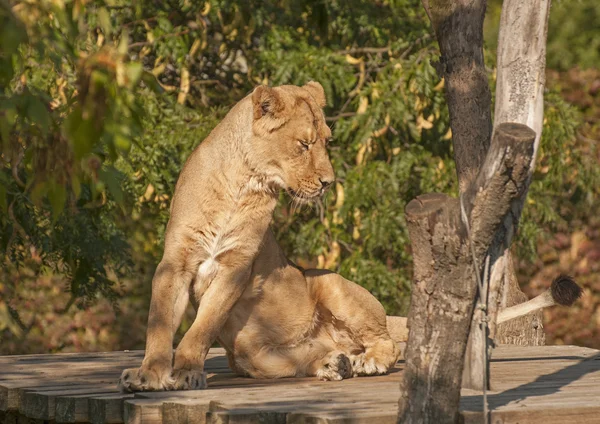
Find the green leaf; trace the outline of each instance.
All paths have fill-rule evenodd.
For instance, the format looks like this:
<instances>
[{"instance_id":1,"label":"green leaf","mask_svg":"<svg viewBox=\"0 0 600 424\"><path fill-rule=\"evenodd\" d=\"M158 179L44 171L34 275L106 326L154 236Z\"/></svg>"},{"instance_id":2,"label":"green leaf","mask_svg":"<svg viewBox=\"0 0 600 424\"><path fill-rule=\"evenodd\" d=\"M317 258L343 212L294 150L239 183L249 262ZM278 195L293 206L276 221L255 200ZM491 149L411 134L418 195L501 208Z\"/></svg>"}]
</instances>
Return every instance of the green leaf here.
<instances>
[{"instance_id":1,"label":"green leaf","mask_svg":"<svg viewBox=\"0 0 600 424\"><path fill-rule=\"evenodd\" d=\"M81 109L80 107L76 107L66 120L63 126L65 135L71 144L77 161L92 152L93 147L99 139L100 134L95 130L93 122L89 119L83 119Z\"/></svg>"},{"instance_id":2,"label":"green leaf","mask_svg":"<svg viewBox=\"0 0 600 424\"><path fill-rule=\"evenodd\" d=\"M112 31L112 27L110 18L110 14L106 8L103 7L98 10L98 18L100 26L102 29L105 35L109 35Z\"/></svg>"},{"instance_id":3,"label":"green leaf","mask_svg":"<svg viewBox=\"0 0 600 424\"><path fill-rule=\"evenodd\" d=\"M132 88L136 86L140 80L143 71L143 67L141 63L137 62L131 62L126 65L126 72L128 80L128 85Z\"/></svg>"},{"instance_id":4,"label":"green leaf","mask_svg":"<svg viewBox=\"0 0 600 424\"><path fill-rule=\"evenodd\" d=\"M30 192L30 198L33 204L39 207L42 203L44 197L48 191L49 187L48 183L45 181L41 181L36 183L33 187Z\"/></svg>"},{"instance_id":5,"label":"green leaf","mask_svg":"<svg viewBox=\"0 0 600 424\"><path fill-rule=\"evenodd\" d=\"M8 18L8 22L4 21L2 30L0 30L0 49L2 50L3 54L8 56L16 53L19 45L27 40L27 36L24 29L11 13Z\"/></svg>"},{"instance_id":6,"label":"green leaf","mask_svg":"<svg viewBox=\"0 0 600 424\"><path fill-rule=\"evenodd\" d=\"M53 221L56 221L62 212L64 208L67 197L67 192L66 188L62 185L52 181L49 188L48 193L48 198L52 207L52 211Z\"/></svg>"},{"instance_id":7,"label":"green leaf","mask_svg":"<svg viewBox=\"0 0 600 424\"><path fill-rule=\"evenodd\" d=\"M81 185L79 177L75 174L73 174L71 178L71 186L74 194L77 199L80 197L81 193Z\"/></svg>"},{"instance_id":8,"label":"green leaf","mask_svg":"<svg viewBox=\"0 0 600 424\"><path fill-rule=\"evenodd\" d=\"M28 106L27 111L28 117L31 121L39 126L44 134L46 134L49 132L51 124L51 118L48 110L45 104L37 97L31 96L28 100Z\"/></svg>"},{"instance_id":9,"label":"green leaf","mask_svg":"<svg viewBox=\"0 0 600 424\"><path fill-rule=\"evenodd\" d=\"M121 183L122 177L121 173L112 167L107 167L99 170L99 177L105 184L111 194L114 198L117 203L122 207L124 206L124 194L121 187Z\"/></svg>"},{"instance_id":10,"label":"green leaf","mask_svg":"<svg viewBox=\"0 0 600 424\"><path fill-rule=\"evenodd\" d=\"M119 134L115 134L113 141L115 145L116 148L124 152L129 152L129 151L131 147L131 141L130 139Z\"/></svg>"},{"instance_id":11,"label":"green leaf","mask_svg":"<svg viewBox=\"0 0 600 424\"><path fill-rule=\"evenodd\" d=\"M121 36L118 47L118 53L122 54L123 55L127 54L128 50L129 40L129 35L128 30L124 29L121 34Z\"/></svg>"},{"instance_id":12,"label":"green leaf","mask_svg":"<svg viewBox=\"0 0 600 424\"><path fill-rule=\"evenodd\" d=\"M156 78L151 72L145 71L142 74L142 80L147 87L151 89L154 93L159 94L163 93L165 90L161 87Z\"/></svg>"},{"instance_id":13,"label":"green leaf","mask_svg":"<svg viewBox=\"0 0 600 424\"><path fill-rule=\"evenodd\" d=\"M0 115L0 139L4 145L8 145L10 138L10 132L14 125L17 116L17 112L16 108L10 100L0 103L0 109L5 113L2 115Z\"/></svg>"},{"instance_id":14,"label":"green leaf","mask_svg":"<svg viewBox=\"0 0 600 424\"><path fill-rule=\"evenodd\" d=\"M1 209L4 214L7 214L8 209L7 206L7 198L6 200L7 194L6 188L3 183L1 186L0 184L0 211Z\"/></svg>"}]
</instances>

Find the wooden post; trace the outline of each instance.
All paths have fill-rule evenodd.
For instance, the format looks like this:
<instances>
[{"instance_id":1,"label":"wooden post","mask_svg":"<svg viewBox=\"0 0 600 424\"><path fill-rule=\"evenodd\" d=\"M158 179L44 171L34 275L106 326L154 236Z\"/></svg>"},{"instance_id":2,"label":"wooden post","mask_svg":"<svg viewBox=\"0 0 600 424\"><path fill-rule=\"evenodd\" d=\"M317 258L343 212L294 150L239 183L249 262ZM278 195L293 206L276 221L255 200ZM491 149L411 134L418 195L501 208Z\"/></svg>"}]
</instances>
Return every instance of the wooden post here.
<instances>
[{"instance_id":1,"label":"wooden post","mask_svg":"<svg viewBox=\"0 0 600 424\"><path fill-rule=\"evenodd\" d=\"M486 0L421 0L428 14L438 41L441 55L439 63L434 64L439 76L445 80L445 96L447 100L452 131L452 140L460 190L463 193L478 173L489 147L492 133L491 98L483 57L483 23L485 14Z\"/></svg>"},{"instance_id":2,"label":"wooden post","mask_svg":"<svg viewBox=\"0 0 600 424\"><path fill-rule=\"evenodd\" d=\"M495 127L504 122L515 122L525 124L535 131L534 151L528 177L532 177L543 128L543 96L545 85L545 63L548 22L551 0L535 0L524 2L517 0L504 0L500 24L497 58L497 83L496 88ZM537 312L496 327L495 321L491 322L491 337L500 343L544 345L545 335L542 328L542 312ZM526 301L527 297L520 291L509 250L502 251L503 259L492 269L491 287L505 287L494 304L500 303L501 309ZM523 208L527 191L520 198L519 211ZM502 262L506 262L505 273L501 269Z\"/></svg>"},{"instance_id":3,"label":"wooden post","mask_svg":"<svg viewBox=\"0 0 600 424\"><path fill-rule=\"evenodd\" d=\"M488 278L488 290L487 308L489 316L489 339L499 343L541 345L545 344L545 335L543 331L541 310L502 325L496 326L496 318L499 310L526 301L527 297L519 288L510 250L510 240L517 227L534 169L543 125L543 96L545 77L545 57L547 28L550 0L534 0L524 3L517 0L505 0L503 4L498 45L497 77L494 133L504 122L515 122L527 125L535 131L536 135L533 146L533 153L527 177L527 186L520 197L513 202L513 219L506 221L497 235L497 242L490 251L491 272ZM484 363L481 353L485 342L479 333L472 332L465 360L465 368L463 378L463 387L482 389L481 373L486 372L489 376L489 363ZM480 320L480 311L473 316L473 325Z\"/></svg>"},{"instance_id":4,"label":"wooden post","mask_svg":"<svg viewBox=\"0 0 600 424\"><path fill-rule=\"evenodd\" d=\"M464 193L483 166L491 134L491 101L483 58L483 40L482 31L486 0L421 0L431 21L440 47L441 57L436 67L439 75L445 79L445 90L453 135L454 156L457 168L460 192ZM498 50L498 64L495 119L495 127L504 122L524 123L537 133L530 172L531 176L539 143L543 113L543 95L547 22L550 0L534 0L525 4L517 0L504 0ZM539 345L545 343L540 310L496 328L495 317L499 309L526 301L527 297L519 288L508 243L499 236L490 253L491 273L485 278L488 283L488 310L491 316L489 337L500 343ZM466 359L464 387L482 389L482 382L478 377L485 365L481 356L484 341L479 331L471 333ZM518 220L507 224L513 227L503 229L503 234L516 231ZM516 212L518 217L526 195L526 191ZM480 321L480 312L476 312L473 318L476 323Z\"/></svg>"},{"instance_id":5,"label":"wooden post","mask_svg":"<svg viewBox=\"0 0 600 424\"><path fill-rule=\"evenodd\" d=\"M462 195L462 201L469 224L468 230L461 217L460 201L441 194L422 195L409 203L405 212L412 245L414 261L414 282L408 319L409 337L405 355L406 363L401 390L399 423L453 423L457 422L464 357L477 291L475 263L480 270L490 249L497 241L497 234L502 234L509 244L512 233L504 234L505 223L514 221L513 210L515 204L527 187L535 134L531 129L521 124L505 123L498 127L482 168Z\"/></svg>"}]
</instances>

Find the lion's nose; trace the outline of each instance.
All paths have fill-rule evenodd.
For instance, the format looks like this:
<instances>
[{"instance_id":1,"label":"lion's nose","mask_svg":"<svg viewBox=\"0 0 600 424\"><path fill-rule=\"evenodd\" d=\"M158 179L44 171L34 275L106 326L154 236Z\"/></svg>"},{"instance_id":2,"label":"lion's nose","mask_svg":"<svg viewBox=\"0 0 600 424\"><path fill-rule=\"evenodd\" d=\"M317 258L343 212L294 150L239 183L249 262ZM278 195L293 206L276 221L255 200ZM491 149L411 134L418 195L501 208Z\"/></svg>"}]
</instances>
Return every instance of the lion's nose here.
<instances>
[{"instance_id":1,"label":"lion's nose","mask_svg":"<svg viewBox=\"0 0 600 424\"><path fill-rule=\"evenodd\" d=\"M322 186L322 190L324 191L331 186L331 185L334 181L333 179L325 178L320 178L319 181L321 182Z\"/></svg>"}]
</instances>

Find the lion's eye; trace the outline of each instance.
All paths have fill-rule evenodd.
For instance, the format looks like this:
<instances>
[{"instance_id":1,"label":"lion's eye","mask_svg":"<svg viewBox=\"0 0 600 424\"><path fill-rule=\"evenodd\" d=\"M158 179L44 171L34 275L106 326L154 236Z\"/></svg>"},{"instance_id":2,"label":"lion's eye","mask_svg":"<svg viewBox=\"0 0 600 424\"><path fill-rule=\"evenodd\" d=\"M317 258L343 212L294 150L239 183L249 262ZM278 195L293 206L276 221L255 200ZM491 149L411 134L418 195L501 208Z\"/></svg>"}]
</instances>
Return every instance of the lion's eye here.
<instances>
[{"instance_id":1,"label":"lion's eye","mask_svg":"<svg viewBox=\"0 0 600 424\"><path fill-rule=\"evenodd\" d=\"M300 145L302 146L304 150L309 150L311 144L308 141L304 140L299 140Z\"/></svg>"}]
</instances>

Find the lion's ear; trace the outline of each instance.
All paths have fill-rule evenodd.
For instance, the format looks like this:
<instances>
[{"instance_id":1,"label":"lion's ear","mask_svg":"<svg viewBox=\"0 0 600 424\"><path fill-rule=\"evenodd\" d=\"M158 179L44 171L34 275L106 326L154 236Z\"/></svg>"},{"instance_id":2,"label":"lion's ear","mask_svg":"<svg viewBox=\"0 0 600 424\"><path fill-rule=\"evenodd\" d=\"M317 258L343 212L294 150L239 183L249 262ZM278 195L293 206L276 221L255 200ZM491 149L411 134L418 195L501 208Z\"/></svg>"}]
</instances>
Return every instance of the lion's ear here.
<instances>
[{"instance_id":1,"label":"lion's ear","mask_svg":"<svg viewBox=\"0 0 600 424\"><path fill-rule=\"evenodd\" d=\"M315 81L311 81L301 87L308 91L318 104L322 108L326 106L327 102L325 93L323 88L321 84Z\"/></svg>"},{"instance_id":2,"label":"lion's ear","mask_svg":"<svg viewBox=\"0 0 600 424\"><path fill-rule=\"evenodd\" d=\"M284 110L285 106L283 100L280 96L274 89L267 86L258 86L254 91L252 95L254 110L254 119L257 120L268 114L273 117L277 117Z\"/></svg>"}]
</instances>

